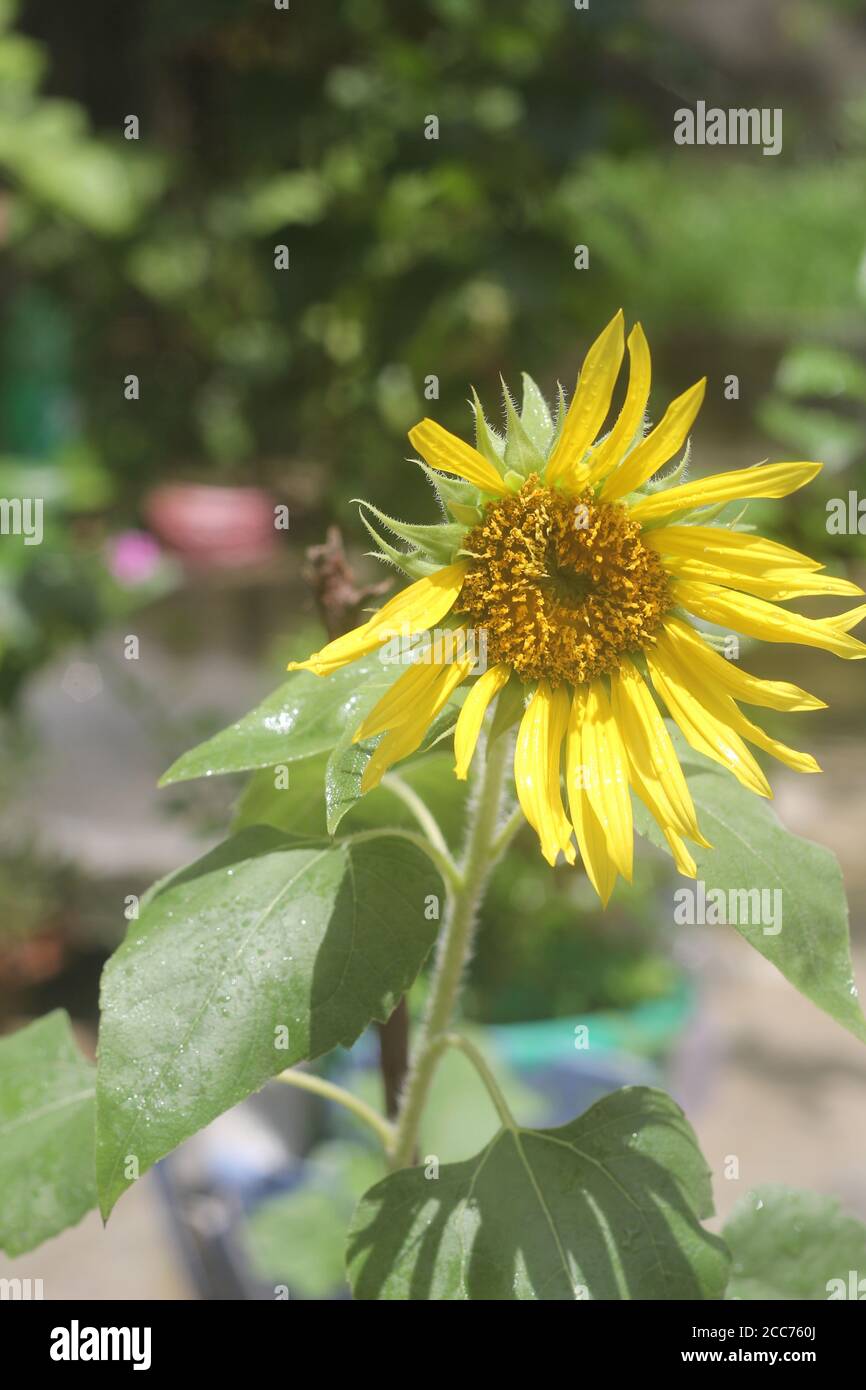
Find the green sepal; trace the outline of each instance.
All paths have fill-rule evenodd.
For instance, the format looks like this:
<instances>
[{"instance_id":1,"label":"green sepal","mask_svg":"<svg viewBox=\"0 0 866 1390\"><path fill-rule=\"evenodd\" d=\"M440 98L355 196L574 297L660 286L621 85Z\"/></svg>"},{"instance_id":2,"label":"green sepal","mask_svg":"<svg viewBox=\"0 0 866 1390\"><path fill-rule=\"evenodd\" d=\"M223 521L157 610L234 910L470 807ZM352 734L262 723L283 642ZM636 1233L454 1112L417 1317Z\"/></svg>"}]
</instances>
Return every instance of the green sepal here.
<instances>
[{"instance_id":1,"label":"green sepal","mask_svg":"<svg viewBox=\"0 0 866 1390\"><path fill-rule=\"evenodd\" d=\"M719 520L727 512L732 516L736 515L736 523L725 520L722 524L736 530L755 531L755 527L751 525L743 526L736 524L745 513L745 507L735 514L733 510L736 503L726 501L704 507L691 507L670 513L662 517L651 518L642 523L642 529L646 531L676 525L705 525ZM637 493L633 495L635 501L643 500L644 495Z\"/></svg>"},{"instance_id":2,"label":"green sepal","mask_svg":"<svg viewBox=\"0 0 866 1390\"><path fill-rule=\"evenodd\" d=\"M418 461L418 465L424 472L436 491L443 509L446 505L451 509L451 504L456 503L466 507L478 506L481 495L480 490L470 483L443 475L430 467L422 461Z\"/></svg>"},{"instance_id":3,"label":"green sepal","mask_svg":"<svg viewBox=\"0 0 866 1390\"><path fill-rule=\"evenodd\" d=\"M523 397L520 418L523 429L533 445L540 453L542 458L546 457L553 433L554 425L550 410L544 397L536 383L527 373L522 373Z\"/></svg>"},{"instance_id":4,"label":"green sepal","mask_svg":"<svg viewBox=\"0 0 866 1390\"><path fill-rule=\"evenodd\" d=\"M448 504L448 510L465 529L470 529L482 521L483 513L481 507L473 507L454 502Z\"/></svg>"},{"instance_id":5,"label":"green sepal","mask_svg":"<svg viewBox=\"0 0 866 1390\"><path fill-rule=\"evenodd\" d=\"M545 460L543 454L532 442L523 426L506 383L502 379L503 398L505 406L507 423L504 462L506 467L505 482L511 475L522 481L533 472L539 472L543 469Z\"/></svg>"},{"instance_id":6,"label":"green sepal","mask_svg":"<svg viewBox=\"0 0 866 1390\"><path fill-rule=\"evenodd\" d=\"M376 517L378 521L400 538L424 551L432 559L445 563L449 563L465 534L465 527L456 523L442 523L434 525L417 525L398 521L388 516L371 503L362 500L358 506L368 508Z\"/></svg>"},{"instance_id":7,"label":"green sepal","mask_svg":"<svg viewBox=\"0 0 866 1390\"><path fill-rule=\"evenodd\" d=\"M560 438L568 407L564 391L561 383L557 381L557 407L554 428L551 437L548 452L548 457L552 454Z\"/></svg>"},{"instance_id":8,"label":"green sepal","mask_svg":"<svg viewBox=\"0 0 866 1390\"><path fill-rule=\"evenodd\" d=\"M486 418L476 390L472 387L472 399L469 403L475 419L476 447L485 459L493 465L500 472L505 446L505 442L502 438L490 425Z\"/></svg>"},{"instance_id":9,"label":"green sepal","mask_svg":"<svg viewBox=\"0 0 866 1390\"><path fill-rule=\"evenodd\" d=\"M689 465L691 452L691 439L688 438L683 455L679 462L667 473L661 477L648 480L640 490L652 494L661 492L680 482Z\"/></svg>"},{"instance_id":10,"label":"green sepal","mask_svg":"<svg viewBox=\"0 0 866 1390\"><path fill-rule=\"evenodd\" d=\"M360 516L362 522L379 548L379 551L369 552L373 558L391 562L413 579L424 578L436 572L441 566L423 556L419 551L411 552L404 552L391 545L385 538L380 535L361 511Z\"/></svg>"}]
</instances>

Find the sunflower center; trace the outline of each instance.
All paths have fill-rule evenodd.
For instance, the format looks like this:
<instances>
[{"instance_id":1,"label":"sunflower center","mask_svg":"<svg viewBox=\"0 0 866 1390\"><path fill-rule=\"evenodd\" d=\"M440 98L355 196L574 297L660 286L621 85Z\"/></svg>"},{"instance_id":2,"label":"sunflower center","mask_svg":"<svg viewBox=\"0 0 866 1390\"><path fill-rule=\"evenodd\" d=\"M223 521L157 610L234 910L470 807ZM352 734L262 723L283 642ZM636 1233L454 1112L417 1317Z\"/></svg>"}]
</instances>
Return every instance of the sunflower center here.
<instances>
[{"instance_id":1,"label":"sunflower center","mask_svg":"<svg viewBox=\"0 0 866 1390\"><path fill-rule=\"evenodd\" d=\"M618 668L624 655L648 647L672 603L666 574L658 556L641 542L641 529L621 504L597 503L590 491L574 498L548 488L533 474L518 492L488 505L484 518L464 539L463 550L472 556L456 607L467 614L471 625L487 632L487 661L508 663L525 681L547 679L554 687L564 682L578 685Z\"/></svg>"}]
</instances>

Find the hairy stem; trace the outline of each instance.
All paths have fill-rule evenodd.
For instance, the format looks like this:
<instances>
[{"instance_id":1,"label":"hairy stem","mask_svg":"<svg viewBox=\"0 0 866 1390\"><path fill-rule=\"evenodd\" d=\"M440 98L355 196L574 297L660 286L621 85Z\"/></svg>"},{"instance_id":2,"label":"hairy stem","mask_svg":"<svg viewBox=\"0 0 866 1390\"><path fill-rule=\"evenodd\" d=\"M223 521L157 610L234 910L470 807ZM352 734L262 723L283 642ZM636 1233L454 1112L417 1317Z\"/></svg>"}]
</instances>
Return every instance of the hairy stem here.
<instances>
[{"instance_id":1,"label":"hairy stem","mask_svg":"<svg viewBox=\"0 0 866 1390\"><path fill-rule=\"evenodd\" d=\"M398 1116L391 1154L392 1167L399 1168L410 1164L414 1154L419 1124L437 1062L444 1044L442 1040L450 1025L466 963L470 954L476 917L496 856L494 846L501 805L504 776L509 752L509 739L501 737L488 746L478 797L469 812L469 824L459 877L450 897L438 943L437 954L428 1007Z\"/></svg>"}]
</instances>

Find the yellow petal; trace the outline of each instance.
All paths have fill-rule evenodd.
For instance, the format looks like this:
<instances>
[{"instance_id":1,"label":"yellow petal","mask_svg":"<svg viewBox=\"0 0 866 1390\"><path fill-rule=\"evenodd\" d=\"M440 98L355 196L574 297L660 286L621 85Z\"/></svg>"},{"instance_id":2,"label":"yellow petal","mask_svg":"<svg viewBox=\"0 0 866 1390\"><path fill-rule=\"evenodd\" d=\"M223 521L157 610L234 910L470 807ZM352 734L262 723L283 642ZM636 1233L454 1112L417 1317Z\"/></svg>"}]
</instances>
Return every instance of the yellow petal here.
<instances>
[{"instance_id":1,"label":"yellow petal","mask_svg":"<svg viewBox=\"0 0 866 1390\"><path fill-rule=\"evenodd\" d=\"M796 571L773 569L764 574L753 573L730 566L717 566L704 560L683 558L669 555L663 559L668 572L682 579L710 583L774 601L781 602L806 596L862 596L863 590L851 581L813 571Z\"/></svg>"},{"instance_id":2,"label":"yellow petal","mask_svg":"<svg viewBox=\"0 0 866 1390\"><path fill-rule=\"evenodd\" d=\"M500 497L505 496L508 491L500 475L489 461L476 449L429 418L425 418L409 432L409 439L413 446L429 465L437 470L455 475L474 485L487 494Z\"/></svg>"},{"instance_id":3,"label":"yellow petal","mask_svg":"<svg viewBox=\"0 0 866 1390\"><path fill-rule=\"evenodd\" d=\"M723 717L728 717L732 727L751 743L760 748L787 766L800 773L817 773L821 771L821 767L813 756L807 752L794 749L769 735L757 725L748 719L730 699L730 704L733 708L733 714L728 715L727 708ZM724 697L727 701L731 697Z\"/></svg>"},{"instance_id":4,"label":"yellow petal","mask_svg":"<svg viewBox=\"0 0 866 1390\"><path fill-rule=\"evenodd\" d=\"M584 687L575 691L570 711L566 747L566 781L570 813L584 868L603 905L607 906L617 879L617 871L609 853L606 836L591 804L586 789L586 771L583 759L582 736L588 690Z\"/></svg>"},{"instance_id":5,"label":"yellow petal","mask_svg":"<svg viewBox=\"0 0 866 1390\"><path fill-rule=\"evenodd\" d=\"M373 623L368 622L336 639L319 651L312 654L305 662L289 662L287 670L307 670L318 676L326 676L355 660L383 645L385 639L380 637Z\"/></svg>"},{"instance_id":6,"label":"yellow petal","mask_svg":"<svg viewBox=\"0 0 866 1390\"><path fill-rule=\"evenodd\" d=\"M710 564L721 565L734 564L739 571L763 573L770 569L815 571L824 567L819 562L791 548L754 533L734 531L722 526L672 525L654 529L645 533L644 543L663 555L676 555L688 559L707 559Z\"/></svg>"},{"instance_id":7,"label":"yellow petal","mask_svg":"<svg viewBox=\"0 0 866 1390\"><path fill-rule=\"evenodd\" d=\"M635 324L628 338L630 365L629 385L625 401L616 423L608 436L593 449L587 464L586 484L591 485L604 476L619 462L624 452L633 442L642 424L650 392L651 378L651 364L648 344L640 324Z\"/></svg>"},{"instance_id":8,"label":"yellow petal","mask_svg":"<svg viewBox=\"0 0 866 1390\"><path fill-rule=\"evenodd\" d=\"M455 773L458 779L465 781L475 749L486 711L490 703L507 682L511 673L508 664L500 663L487 670L477 681L469 692L458 717L454 737L455 759Z\"/></svg>"},{"instance_id":9,"label":"yellow petal","mask_svg":"<svg viewBox=\"0 0 866 1390\"><path fill-rule=\"evenodd\" d=\"M568 700L563 688L553 693L546 682L540 682L523 715L518 733L514 757L515 783L520 804L526 818L538 834L543 855L551 865L555 864L559 851L564 849L572 863L575 853L570 843L570 827L565 818L559 785L561 746L567 720Z\"/></svg>"},{"instance_id":10,"label":"yellow petal","mask_svg":"<svg viewBox=\"0 0 866 1390\"><path fill-rule=\"evenodd\" d=\"M656 649L646 652L647 663L655 687L687 741L691 746L730 770L745 787L759 795L771 797L772 791L760 767L739 736L728 726L716 718L678 677L663 654Z\"/></svg>"},{"instance_id":11,"label":"yellow petal","mask_svg":"<svg viewBox=\"0 0 866 1390\"><path fill-rule=\"evenodd\" d=\"M621 309L591 346L584 360L571 404L568 409L561 433L546 467L545 480L549 485L566 478L576 486L580 485L580 463L589 446L593 443L606 417L624 352L623 315Z\"/></svg>"},{"instance_id":12,"label":"yellow petal","mask_svg":"<svg viewBox=\"0 0 866 1390\"><path fill-rule=\"evenodd\" d=\"M626 754L604 685L598 679L589 686L582 729L582 754L588 798L605 834L610 856L619 871L630 882L632 877L633 845L633 825Z\"/></svg>"},{"instance_id":13,"label":"yellow petal","mask_svg":"<svg viewBox=\"0 0 866 1390\"><path fill-rule=\"evenodd\" d=\"M842 613L814 620L819 624L841 633L849 632L866 618L866 603Z\"/></svg>"},{"instance_id":14,"label":"yellow petal","mask_svg":"<svg viewBox=\"0 0 866 1390\"><path fill-rule=\"evenodd\" d=\"M415 752L421 744L430 725L444 707L471 667L473 658L467 657L460 661L433 668L435 678L418 698L413 715L388 731L375 748L361 780L361 791L365 793L377 786L385 772L395 763Z\"/></svg>"},{"instance_id":15,"label":"yellow petal","mask_svg":"<svg viewBox=\"0 0 866 1390\"><path fill-rule=\"evenodd\" d=\"M798 772L809 773L821 771L811 754L795 750L772 738L743 714L728 694L718 691L698 665L687 658L683 660L669 634L663 633L657 639L658 659L666 662L668 671L693 693L703 706L721 722Z\"/></svg>"},{"instance_id":16,"label":"yellow petal","mask_svg":"<svg viewBox=\"0 0 866 1390\"><path fill-rule=\"evenodd\" d=\"M641 500L629 508L632 518L643 523L676 513L732 500L752 498L777 498L785 496L809 483L821 469L822 464L811 462L785 462L759 465L751 468L726 472L663 490Z\"/></svg>"},{"instance_id":17,"label":"yellow petal","mask_svg":"<svg viewBox=\"0 0 866 1390\"><path fill-rule=\"evenodd\" d=\"M763 680L743 670L708 646L698 631L682 619L673 618L666 621L664 631L684 659L706 675L713 685L738 700L754 705L789 712L826 708L826 703L795 685L785 682Z\"/></svg>"},{"instance_id":18,"label":"yellow petal","mask_svg":"<svg viewBox=\"0 0 866 1390\"><path fill-rule=\"evenodd\" d=\"M432 627L447 615L459 595L469 561L461 560L417 581L391 599L367 623L330 643L301 663L290 663L287 670L306 669L320 676L328 675L339 668L381 646L391 637L416 635Z\"/></svg>"},{"instance_id":19,"label":"yellow petal","mask_svg":"<svg viewBox=\"0 0 866 1390\"><path fill-rule=\"evenodd\" d=\"M575 862L576 854L572 841L572 827L563 805L561 785L562 746L567 733L570 710L570 701L565 688L561 687L551 695L549 743L550 755L548 761L548 791L547 804L552 813L559 844L569 865Z\"/></svg>"},{"instance_id":20,"label":"yellow petal","mask_svg":"<svg viewBox=\"0 0 866 1390\"><path fill-rule=\"evenodd\" d=\"M390 767L417 750L423 738L423 732L420 736L410 726L404 725L388 732L380 741L374 751L362 775L360 789L365 794L377 786Z\"/></svg>"},{"instance_id":21,"label":"yellow petal","mask_svg":"<svg viewBox=\"0 0 866 1390\"><path fill-rule=\"evenodd\" d=\"M703 378L670 404L661 421L609 476L600 493L602 500L613 501L642 486L659 468L676 454L684 443L704 399L707 378Z\"/></svg>"},{"instance_id":22,"label":"yellow petal","mask_svg":"<svg viewBox=\"0 0 866 1390\"><path fill-rule=\"evenodd\" d=\"M678 872L684 876L693 878L697 878L697 867L694 859L681 838L671 829L662 827L666 839L670 847Z\"/></svg>"},{"instance_id":23,"label":"yellow petal","mask_svg":"<svg viewBox=\"0 0 866 1390\"><path fill-rule=\"evenodd\" d=\"M630 661L625 660L619 672L611 676L611 705L627 751L631 782L663 830L672 829L706 847L710 846L700 832L694 807L687 783L663 719L643 678Z\"/></svg>"},{"instance_id":24,"label":"yellow petal","mask_svg":"<svg viewBox=\"0 0 866 1390\"><path fill-rule=\"evenodd\" d=\"M423 655L428 659L415 659L390 687L363 720L352 737L354 742L374 736L414 718L427 693L437 682L447 662L442 648L433 647Z\"/></svg>"},{"instance_id":25,"label":"yellow petal","mask_svg":"<svg viewBox=\"0 0 866 1390\"><path fill-rule=\"evenodd\" d=\"M816 621L780 608L762 599L739 593L735 594L710 584L684 580L673 582L674 596L687 610L708 621L744 634L774 642L785 642L819 648L849 659L860 659L866 655L866 646L857 639L838 632Z\"/></svg>"}]
</instances>

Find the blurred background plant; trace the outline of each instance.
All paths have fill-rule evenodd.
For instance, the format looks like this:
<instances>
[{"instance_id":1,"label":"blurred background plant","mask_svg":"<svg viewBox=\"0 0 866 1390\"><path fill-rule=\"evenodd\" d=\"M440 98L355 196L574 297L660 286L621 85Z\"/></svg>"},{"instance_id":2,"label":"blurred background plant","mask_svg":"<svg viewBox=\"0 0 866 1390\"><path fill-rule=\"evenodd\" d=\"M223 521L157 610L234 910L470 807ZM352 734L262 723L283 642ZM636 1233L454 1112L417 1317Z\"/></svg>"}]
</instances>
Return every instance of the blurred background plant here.
<instances>
[{"instance_id":1,"label":"blurred background plant","mask_svg":"<svg viewBox=\"0 0 866 1390\"><path fill-rule=\"evenodd\" d=\"M585 345L619 304L646 325L654 356L654 405L707 371L710 385L693 444L698 471L759 461L775 444L790 457L825 457L828 468L808 498L755 508L749 519L862 581L861 539L827 534L825 502L866 486L866 100L866 6L859 0L604 1L578 13L567 0L295 0L286 12L266 0L92 0L74 13L48 0L0 1L0 496L44 498L45 538L39 547L0 535L0 690L10 790L0 877L0 985L8 1017L39 1010L33 980L52 958L78 1018L93 1020L100 960L122 933L124 897L194 854L228 810L217 787L151 790L173 755L245 710L276 684L287 656L319 644L312 600L303 582L304 552L335 520L353 540L352 560L365 580L375 578L348 502L363 495L391 514L433 520L433 496L407 458L406 429L426 413L466 435L469 382L496 416L500 380L528 368L552 398L558 378L570 389ZM495 1030L604 1015L614 1084L623 1050L660 1066L682 1043L696 1006L671 947L669 878L660 858L645 858L635 888L595 916L581 875L546 871L527 838L502 867L486 909L466 1009L525 1080L550 1064L549 1035ZM784 152L767 159L758 148L685 149L672 144L674 110L699 98L716 105L784 108ZM833 727L822 726L843 841L853 767L844 738L863 735L858 674L805 655L794 675L833 700ZM828 802L810 789L798 803L806 829L827 823ZM42 943L47 931L76 945L22 958L22 937ZM791 674L788 650L756 657L761 674ZM465 1086L455 1125L472 1130L479 1095ZM121 667L117 654L131 626L145 658ZM330 1150L312 1188L346 1164ZM289 507L289 531L270 525L274 502ZM852 849L855 903L866 899ZM289 269L275 269L276 248L288 248ZM575 269L576 247L588 248L588 269Z\"/></svg>"}]
</instances>

